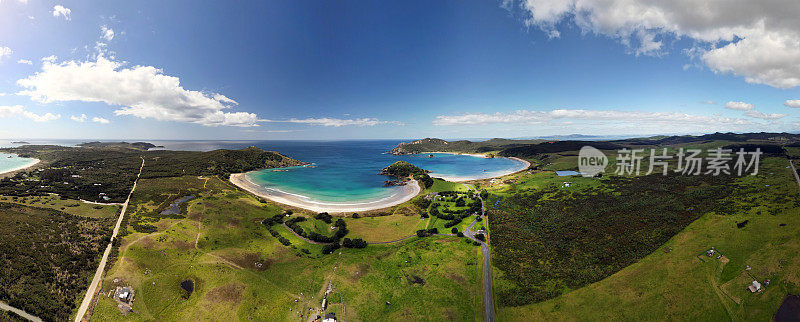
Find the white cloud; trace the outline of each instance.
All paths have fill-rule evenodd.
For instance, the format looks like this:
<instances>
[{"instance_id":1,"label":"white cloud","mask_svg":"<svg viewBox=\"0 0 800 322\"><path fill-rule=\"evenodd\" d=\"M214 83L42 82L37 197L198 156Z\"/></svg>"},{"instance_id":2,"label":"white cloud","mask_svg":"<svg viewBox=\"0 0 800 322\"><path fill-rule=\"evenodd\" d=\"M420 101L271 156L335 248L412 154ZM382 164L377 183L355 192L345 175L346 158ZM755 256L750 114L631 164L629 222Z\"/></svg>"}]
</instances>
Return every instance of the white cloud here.
<instances>
[{"instance_id":1,"label":"white cloud","mask_svg":"<svg viewBox=\"0 0 800 322\"><path fill-rule=\"evenodd\" d=\"M596 122L601 123L606 122L636 124L643 128L656 124L677 126L689 124L698 125L713 123L728 124L747 124L751 122L738 118L729 118L718 116L708 116L671 112L616 111L612 110L559 109L547 111L538 111L520 110L507 113L497 112L492 114L480 113L468 113L457 115L441 115L436 117L433 123L440 126L482 125L495 124L521 124L526 125L545 124L557 120L576 120Z\"/></svg>"},{"instance_id":2,"label":"white cloud","mask_svg":"<svg viewBox=\"0 0 800 322\"><path fill-rule=\"evenodd\" d=\"M113 113L117 115L128 115L146 119L195 123L207 126L257 126L257 115L253 113L224 111L238 104L233 100L221 94L187 90L182 87L178 77L164 75L162 70L151 66L143 66L123 67L124 63L111 60L99 55L95 61L68 61L55 64L54 59L44 60L41 72L17 81L18 85L26 89L16 94L28 96L35 101L43 103L66 101L101 102L118 107Z\"/></svg>"},{"instance_id":3,"label":"white cloud","mask_svg":"<svg viewBox=\"0 0 800 322\"><path fill-rule=\"evenodd\" d=\"M33 63L32 61L24 59L20 59L16 62L20 64L25 64L32 65Z\"/></svg>"},{"instance_id":4,"label":"white cloud","mask_svg":"<svg viewBox=\"0 0 800 322\"><path fill-rule=\"evenodd\" d=\"M755 107L751 104L743 102L730 101L725 104L725 108L727 109L743 111L748 111L753 109Z\"/></svg>"},{"instance_id":5,"label":"white cloud","mask_svg":"<svg viewBox=\"0 0 800 322\"><path fill-rule=\"evenodd\" d=\"M766 120L774 120L782 118L788 115L787 114L769 113L763 113L758 111L752 110L743 113L747 116Z\"/></svg>"},{"instance_id":6,"label":"white cloud","mask_svg":"<svg viewBox=\"0 0 800 322\"><path fill-rule=\"evenodd\" d=\"M106 41L110 41L114 39L115 33L113 29L106 27L108 26L103 25L101 28L101 38L105 39Z\"/></svg>"},{"instance_id":7,"label":"white cloud","mask_svg":"<svg viewBox=\"0 0 800 322\"><path fill-rule=\"evenodd\" d=\"M705 101L700 102L703 104L715 105L717 103L712 100L707 100Z\"/></svg>"},{"instance_id":8,"label":"white cloud","mask_svg":"<svg viewBox=\"0 0 800 322\"><path fill-rule=\"evenodd\" d=\"M46 62L51 62L51 63L56 61L57 60L57 56L53 55L52 55L45 57L41 58L41 61Z\"/></svg>"},{"instance_id":9,"label":"white cloud","mask_svg":"<svg viewBox=\"0 0 800 322\"><path fill-rule=\"evenodd\" d=\"M36 122L46 122L58 119L60 118L60 115L55 115L51 113L41 114L36 114L32 112L26 110L20 105L15 105L13 106L0 106L0 118L19 117L27 118Z\"/></svg>"},{"instance_id":10,"label":"white cloud","mask_svg":"<svg viewBox=\"0 0 800 322\"><path fill-rule=\"evenodd\" d=\"M284 122L307 124L335 127L348 126L354 125L355 126L369 126L393 124L396 125L404 125L400 122L396 121L383 121L376 118L339 119L337 118L316 118L296 119L294 118Z\"/></svg>"},{"instance_id":11,"label":"white cloud","mask_svg":"<svg viewBox=\"0 0 800 322\"><path fill-rule=\"evenodd\" d=\"M573 23L584 31L616 38L631 49L631 53L659 55L664 51L662 40L655 40L659 37L688 38L695 41L694 47L686 52L692 57L697 57L714 72L735 74L744 77L747 82L785 88L800 86L800 19L796 18L800 10L800 1L792 0L751 1L730 0L712 1L678 0L669 1L651 0L634 1L628 0L505 0L502 7L513 8L516 3L525 11L527 25L540 27L550 37L559 37L557 26L564 21Z\"/></svg>"},{"instance_id":12,"label":"white cloud","mask_svg":"<svg viewBox=\"0 0 800 322\"><path fill-rule=\"evenodd\" d=\"M100 123L103 124L107 124L111 122L107 119L99 117L93 117L92 120L92 122Z\"/></svg>"},{"instance_id":13,"label":"white cloud","mask_svg":"<svg viewBox=\"0 0 800 322\"><path fill-rule=\"evenodd\" d=\"M13 52L9 47L0 46L0 63L6 57L10 56Z\"/></svg>"},{"instance_id":14,"label":"white cloud","mask_svg":"<svg viewBox=\"0 0 800 322\"><path fill-rule=\"evenodd\" d=\"M87 116L84 114L82 114L79 116L74 115L70 116L70 119L77 122L84 122L87 120Z\"/></svg>"},{"instance_id":15,"label":"white cloud","mask_svg":"<svg viewBox=\"0 0 800 322\"><path fill-rule=\"evenodd\" d=\"M52 13L54 17L57 17L61 16L63 17L67 20L71 20L71 10L60 5L54 5Z\"/></svg>"},{"instance_id":16,"label":"white cloud","mask_svg":"<svg viewBox=\"0 0 800 322\"><path fill-rule=\"evenodd\" d=\"M792 108L800 108L800 100L786 100L784 103L785 106Z\"/></svg>"}]
</instances>

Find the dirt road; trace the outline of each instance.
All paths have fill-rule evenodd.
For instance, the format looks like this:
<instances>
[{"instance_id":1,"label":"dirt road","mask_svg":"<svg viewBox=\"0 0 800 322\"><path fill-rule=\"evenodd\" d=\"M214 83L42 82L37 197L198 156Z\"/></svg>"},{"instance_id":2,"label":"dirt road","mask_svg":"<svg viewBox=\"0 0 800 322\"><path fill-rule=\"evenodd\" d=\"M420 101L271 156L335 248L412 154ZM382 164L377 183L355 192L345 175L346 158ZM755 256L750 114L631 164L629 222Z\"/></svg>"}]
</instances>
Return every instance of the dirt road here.
<instances>
[{"instance_id":1,"label":"dirt road","mask_svg":"<svg viewBox=\"0 0 800 322\"><path fill-rule=\"evenodd\" d=\"M82 321L92 301L93 297L97 293L97 288L103 275L107 260L113 246L113 242L116 238L128 206L132 194L135 190L145 162L145 161L142 157L142 164L139 173L131 191L122 207L119 217L113 231L111 241L107 246L96 272L80 306L74 321Z\"/></svg>"}]
</instances>

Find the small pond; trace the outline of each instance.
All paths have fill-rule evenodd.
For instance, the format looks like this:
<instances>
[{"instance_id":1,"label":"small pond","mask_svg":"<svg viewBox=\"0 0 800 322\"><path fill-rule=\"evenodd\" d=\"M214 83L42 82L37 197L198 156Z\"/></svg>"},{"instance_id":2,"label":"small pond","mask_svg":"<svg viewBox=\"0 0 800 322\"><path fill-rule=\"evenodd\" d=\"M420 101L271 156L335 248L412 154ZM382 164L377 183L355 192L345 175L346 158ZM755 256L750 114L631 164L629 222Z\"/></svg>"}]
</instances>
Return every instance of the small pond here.
<instances>
[{"instance_id":1,"label":"small pond","mask_svg":"<svg viewBox=\"0 0 800 322\"><path fill-rule=\"evenodd\" d=\"M568 170L564 170L562 171L556 171L556 175L559 176L566 176L581 175L581 173L576 171Z\"/></svg>"},{"instance_id":2,"label":"small pond","mask_svg":"<svg viewBox=\"0 0 800 322\"><path fill-rule=\"evenodd\" d=\"M190 279L189 279L182 281L180 284L181 288L187 292L187 298L191 295L194 289L194 281Z\"/></svg>"},{"instance_id":3,"label":"small pond","mask_svg":"<svg viewBox=\"0 0 800 322\"><path fill-rule=\"evenodd\" d=\"M169 208L168 208L160 213L163 215L168 215L179 214L181 213L180 206L181 204L190 200L194 198L194 197L195 196L191 195L190 196L186 196L178 199L174 201L174 202L170 204Z\"/></svg>"}]
</instances>

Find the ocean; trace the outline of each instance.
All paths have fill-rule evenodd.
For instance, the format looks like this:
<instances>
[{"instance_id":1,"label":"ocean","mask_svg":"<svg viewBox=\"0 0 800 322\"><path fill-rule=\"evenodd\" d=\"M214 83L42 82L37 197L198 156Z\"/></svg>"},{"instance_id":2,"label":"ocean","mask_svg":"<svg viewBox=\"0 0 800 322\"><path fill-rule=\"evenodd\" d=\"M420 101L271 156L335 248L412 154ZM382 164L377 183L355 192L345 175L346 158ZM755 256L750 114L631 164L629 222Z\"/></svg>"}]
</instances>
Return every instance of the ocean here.
<instances>
[{"instance_id":1,"label":"ocean","mask_svg":"<svg viewBox=\"0 0 800 322\"><path fill-rule=\"evenodd\" d=\"M396 140L360 140L358 141L152 141L153 144L161 145L170 150L193 150L206 151L220 148L237 149L249 146L255 146L264 150L275 151L301 161L313 163L311 167L296 167L281 169L286 171L261 170L251 173L248 177L250 181L268 190L272 189L326 203L357 203L381 200L397 193L400 187L383 187L384 181L390 179L385 176L377 175L380 170L398 160L406 161L426 170L430 170L433 177L456 178L472 177L489 178L516 171L522 167L519 161L503 158L490 159L464 155L435 153L433 158L427 158L421 155L413 155L396 156L385 153L402 141Z\"/></svg>"},{"instance_id":2,"label":"ocean","mask_svg":"<svg viewBox=\"0 0 800 322\"><path fill-rule=\"evenodd\" d=\"M35 159L18 157L18 156L14 154L0 153L0 173L3 173L27 167L35 164L37 160Z\"/></svg>"},{"instance_id":3,"label":"ocean","mask_svg":"<svg viewBox=\"0 0 800 322\"><path fill-rule=\"evenodd\" d=\"M431 176L449 179L472 177L487 178L501 175L519 170L522 166L519 161L503 158L490 159L471 156L437 153L431 158L420 156L396 156L385 153L402 141L396 140L313 141L177 141L155 140L127 140L149 142L169 150L209 151L216 149L238 149L253 146L269 151L275 151L295 159L312 163L310 167L295 167L283 169L289 171L273 171L269 169L253 172L247 177L253 182L268 190L273 189L285 193L301 196L316 201L328 203L352 203L367 202L384 199L397 193L401 187L383 187L384 181L390 179L385 176L378 175L381 169L398 160L404 160L424 169L432 171ZM29 141L34 144L49 144L72 145L83 142L79 140L55 140L49 141L39 140ZM0 141L0 146L9 146L7 142Z\"/></svg>"}]
</instances>

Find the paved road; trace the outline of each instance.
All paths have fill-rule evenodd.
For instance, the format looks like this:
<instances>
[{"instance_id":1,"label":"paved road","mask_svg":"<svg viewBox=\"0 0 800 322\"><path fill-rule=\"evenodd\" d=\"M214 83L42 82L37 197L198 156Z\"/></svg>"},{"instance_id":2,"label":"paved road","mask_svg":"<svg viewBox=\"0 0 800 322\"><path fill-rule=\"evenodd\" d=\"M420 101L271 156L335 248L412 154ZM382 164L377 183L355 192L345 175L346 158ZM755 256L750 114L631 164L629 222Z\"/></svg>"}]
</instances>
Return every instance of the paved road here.
<instances>
[{"instance_id":1,"label":"paved road","mask_svg":"<svg viewBox=\"0 0 800 322\"><path fill-rule=\"evenodd\" d=\"M467 237L473 240L481 243L481 248L483 260L483 276L484 292L483 296L484 302L484 321L489 322L495 321L495 315L493 295L493 286L491 274L491 262L489 246L484 242L478 240L474 237L474 233L472 232L473 226L478 222L475 220L465 229L464 234ZM478 197L481 202L481 214L485 219L485 209L484 200L478 194ZM464 183L464 187L471 188Z\"/></svg>"},{"instance_id":2,"label":"paved road","mask_svg":"<svg viewBox=\"0 0 800 322\"><path fill-rule=\"evenodd\" d=\"M80 306L74 321L82 321L92 301L93 297L97 293L97 288L103 275L104 269L106 265L108 257L113 247L113 242L116 238L130 200L131 196L135 189L142 171L145 161L142 157L142 164L139 173L131 191L122 207L118 220L113 231L111 241L107 246L102 258L91 283Z\"/></svg>"},{"instance_id":3,"label":"paved road","mask_svg":"<svg viewBox=\"0 0 800 322\"><path fill-rule=\"evenodd\" d=\"M495 315L493 295L493 289L491 273L491 265L490 250L487 244L475 238L472 229L477 222L478 221L473 221L464 232L464 235L474 241L481 243L481 248L483 260L483 274L484 294L483 296L485 309L484 310L485 315L484 320L488 322L491 321L495 321Z\"/></svg>"},{"instance_id":4,"label":"paved road","mask_svg":"<svg viewBox=\"0 0 800 322\"><path fill-rule=\"evenodd\" d=\"M38 322L42 322L42 320L41 319L26 312L20 309L11 306L1 301L0 302L0 310L10 311L30 321Z\"/></svg>"}]
</instances>

